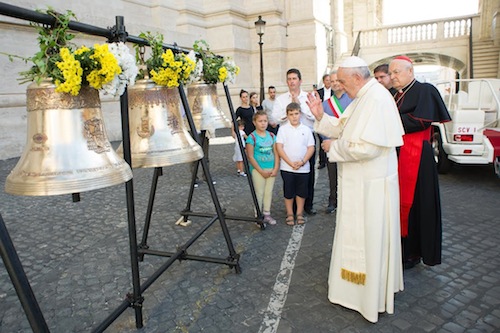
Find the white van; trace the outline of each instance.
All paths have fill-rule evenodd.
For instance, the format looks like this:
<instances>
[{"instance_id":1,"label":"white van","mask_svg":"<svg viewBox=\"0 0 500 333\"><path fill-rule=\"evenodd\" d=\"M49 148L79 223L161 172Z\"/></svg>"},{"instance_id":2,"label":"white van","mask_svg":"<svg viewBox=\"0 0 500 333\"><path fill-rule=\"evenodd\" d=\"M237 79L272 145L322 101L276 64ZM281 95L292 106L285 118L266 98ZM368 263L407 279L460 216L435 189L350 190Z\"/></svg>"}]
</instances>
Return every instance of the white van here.
<instances>
[{"instance_id":1,"label":"white van","mask_svg":"<svg viewBox=\"0 0 500 333\"><path fill-rule=\"evenodd\" d=\"M442 96L451 116L452 121L445 123L433 123L433 133L431 140L439 173L445 173L449 171L453 163L462 164L494 164L495 173L500 177L500 79L464 79L460 80L443 81L435 83Z\"/></svg>"}]
</instances>

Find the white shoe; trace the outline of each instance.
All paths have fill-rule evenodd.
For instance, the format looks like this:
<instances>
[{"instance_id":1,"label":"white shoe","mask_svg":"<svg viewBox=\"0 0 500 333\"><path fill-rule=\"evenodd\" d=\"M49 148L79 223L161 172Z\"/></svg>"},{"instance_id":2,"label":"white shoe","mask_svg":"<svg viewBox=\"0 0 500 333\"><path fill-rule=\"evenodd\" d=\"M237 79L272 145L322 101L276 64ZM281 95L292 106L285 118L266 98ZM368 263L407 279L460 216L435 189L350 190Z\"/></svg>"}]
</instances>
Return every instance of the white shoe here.
<instances>
[{"instance_id":1,"label":"white shoe","mask_svg":"<svg viewBox=\"0 0 500 333\"><path fill-rule=\"evenodd\" d=\"M247 177L247 174L245 172L241 172L240 171L239 176L246 177Z\"/></svg>"},{"instance_id":2,"label":"white shoe","mask_svg":"<svg viewBox=\"0 0 500 333\"><path fill-rule=\"evenodd\" d=\"M275 225L276 224L276 220L270 215L265 214L263 220L263 222L267 223L271 225Z\"/></svg>"}]
</instances>

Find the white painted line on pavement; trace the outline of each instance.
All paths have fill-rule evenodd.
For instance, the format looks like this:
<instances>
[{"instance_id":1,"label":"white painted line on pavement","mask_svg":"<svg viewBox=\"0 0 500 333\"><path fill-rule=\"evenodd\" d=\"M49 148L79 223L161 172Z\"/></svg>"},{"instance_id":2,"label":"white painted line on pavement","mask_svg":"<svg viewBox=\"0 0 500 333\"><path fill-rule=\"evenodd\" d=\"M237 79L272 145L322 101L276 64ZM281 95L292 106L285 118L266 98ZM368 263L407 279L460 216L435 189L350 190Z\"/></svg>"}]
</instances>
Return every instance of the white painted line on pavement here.
<instances>
[{"instance_id":1,"label":"white painted line on pavement","mask_svg":"<svg viewBox=\"0 0 500 333\"><path fill-rule=\"evenodd\" d=\"M288 245L281 263L280 270L277 276L273 291L270 297L269 303L259 330L259 333L273 333L277 332L283 308L285 304L293 270L295 264L295 260L299 251L304 231L304 225L297 225L293 227L291 236Z\"/></svg>"},{"instance_id":2,"label":"white painted line on pavement","mask_svg":"<svg viewBox=\"0 0 500 333\"><path fill-rule=\"evenodd\" d=\"M210 138L209 140L209 144L212 145L220 145L233 143L233 144L235 143L235 139L230 136L221 136L223 137L218 137Z\"/></svg>"}]
</instances>

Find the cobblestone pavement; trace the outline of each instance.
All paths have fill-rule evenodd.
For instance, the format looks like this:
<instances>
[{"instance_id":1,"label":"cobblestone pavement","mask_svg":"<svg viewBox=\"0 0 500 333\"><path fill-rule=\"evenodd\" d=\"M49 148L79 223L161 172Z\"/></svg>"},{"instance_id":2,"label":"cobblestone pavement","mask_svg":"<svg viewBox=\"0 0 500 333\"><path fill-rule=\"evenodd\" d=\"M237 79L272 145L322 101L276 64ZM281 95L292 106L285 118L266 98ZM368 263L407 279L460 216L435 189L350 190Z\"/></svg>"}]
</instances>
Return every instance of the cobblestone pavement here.
<instances>
[{"instance_id":1,"label":"cobblestone pavement","mask_svg":"<svg viewBox=\"0 0 500 333\"><path fill-rule=\"evenodd\" d=\"M241 275L225 265L189 260L176 262L144 292L144 327L136 330L134 311L128 308L105 332L263 332L500 332L500 262L499 258L500 212L500 180L494 175L492 167L455 167L451 173L440 177L444 225L443 264L435 267L420 266L405 272L405 290L396 295L394 315L381 314L378 324L371 324L356 312L329 303L327 299L327 279L335 221L334 216L323 213L328 195L326 169L319 170L315 201L319 213L309 218L305 227L288 227L283 222L285 216L280 178L276 182L272 213L280 222L261 231L253 222L226 220L234 247L240 255ZM73 203L70 196L34 197L11 196L3 192L5 178L18 160L0 161L0 210L51 332L90 332L112 312L132 289L125 194L125 186L120 185L81 194L81 202ZM189 167L184 164L164 168L164 175L160 177L148 240L151 249L174 252L207 223L209 218L191 217L192 225L185 227L174 225L187 203L190 182ZM210 167L219 201L228 215L250 217L254 215L247 179L237 176L232 158L233 144L210 145ZM0 333L32 332L4 266L0 261ZM230 254L220 226L217 221L187 251L192 255L225 258ZM141 240L153 169L136 169L134 173L134 191L139 240ZM216 213L206 184L202 183L194 192L192 211ZM142 282L152 275L167 259L147 255L139 267Z\"/></svg>"}]
</instances>

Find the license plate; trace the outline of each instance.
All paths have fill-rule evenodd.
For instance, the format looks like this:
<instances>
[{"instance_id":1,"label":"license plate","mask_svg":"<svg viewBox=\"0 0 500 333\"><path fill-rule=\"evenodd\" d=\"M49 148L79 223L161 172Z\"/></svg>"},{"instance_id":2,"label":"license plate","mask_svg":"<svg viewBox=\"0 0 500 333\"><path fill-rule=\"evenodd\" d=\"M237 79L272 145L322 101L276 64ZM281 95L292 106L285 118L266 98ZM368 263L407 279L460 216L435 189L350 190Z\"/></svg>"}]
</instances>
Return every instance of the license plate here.
<instances>
[{"instance_id":1,"label":"license plate","mask_svg":"<svg viewBox=\"0 0 500 333\"><path fill-rule=\"evenodd\" d=\"M460 126L456 128L458 134L472 134L476 132L476 127L468 126Z\"/></svg>"}]
</instances>

